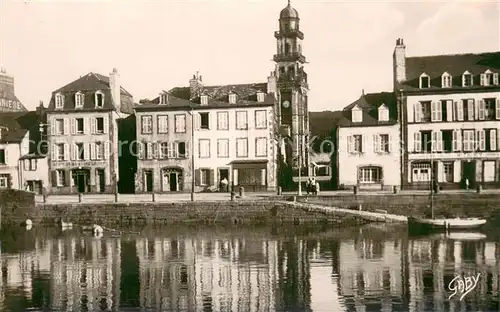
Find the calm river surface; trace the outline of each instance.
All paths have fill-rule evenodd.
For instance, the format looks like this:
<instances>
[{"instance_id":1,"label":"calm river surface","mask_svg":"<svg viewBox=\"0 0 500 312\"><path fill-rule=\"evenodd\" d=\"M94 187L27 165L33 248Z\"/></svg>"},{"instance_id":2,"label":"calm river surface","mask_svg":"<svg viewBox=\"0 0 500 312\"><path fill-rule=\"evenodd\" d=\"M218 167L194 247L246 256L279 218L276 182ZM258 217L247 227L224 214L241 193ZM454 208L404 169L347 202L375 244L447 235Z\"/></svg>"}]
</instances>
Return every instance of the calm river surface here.
<instances>
[{"instance_id":1,"label":"calm river surface","mask_svg":"<svg viewBox=\"0 0 500 312\"><path fill-rule=\"evenodd\" d=\"M168 228L144 229L141 236L130 233L99 238L80 233L76 230L62 232L58 229L36 228L2 234L0 285L0 311L272 311L500 311L499 299L500 245L497 238L490 235L483 240L469 240L433 237L409 238L404 228L395 228L382 225L369 225L369 227L310 232L305 231L264 228L256 229L234 228ZM460 293L450 299L449 284L458 273L464 276L479 276L476 287L460 301Z\"/></svg>"}]
</instances>

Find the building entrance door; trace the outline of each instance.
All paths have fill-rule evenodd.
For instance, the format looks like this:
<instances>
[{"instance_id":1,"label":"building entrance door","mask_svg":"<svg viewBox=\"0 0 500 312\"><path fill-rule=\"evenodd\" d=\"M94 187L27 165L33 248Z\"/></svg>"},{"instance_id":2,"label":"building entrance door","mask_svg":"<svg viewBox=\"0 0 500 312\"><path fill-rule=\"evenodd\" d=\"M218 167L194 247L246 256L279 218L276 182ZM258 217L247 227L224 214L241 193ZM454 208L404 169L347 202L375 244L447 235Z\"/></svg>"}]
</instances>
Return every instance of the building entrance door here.
<instances>
[{"instance_id":1,"label":"building entrance door","mask_svg":"<svg viewBox=\"0 0 500 312\"><path fill-rule=\"evenodd\" d=\"M178 181L177 180L177 173L173 172L169 173L169 181L170 191L177 191L177 185Z\"/></svg>"},{"instance_id":2,"label":"building entrance door","mask_svg":"<svg viewBox=\"0 0 500 312\"><path fill-rule=\"evenodd\" d=\"M80 193L84 193L88 191L88 184L90 175L88 170L75 170L73 174L73 178L75 187L77 192Z\"/></svg>"},{"instance_id":3,"label":"building entrance door","mask_svg":"<svg viewBox=\"0 0 500 312\"><path fill-rule=\"evenodd\" d=\"M152 171L145 171L144 175L145 183L145 191L148 192L152 192L153 190L153 175Z\"/></svg>"},{"instance_id":4,"label":"building entrance door","mask_svg":"<svg viewBox=\"0 0 500 312\"><path fill-rule=\"evenodd\" d=\"M464 187L465 185L466 187L466 180L468 180L469 184L470 189L471 188L475 187L476 174L475 170L476 166L475 162L471 161L464 161L463 164L463 175L462 173Z\"/></svg>"},{"instance_id":5,"label":"building entrance door","mask_svg":"<svg viewBox=\"0 0 500 312\"><path fill-rule=\"evenodd\" d=\"M104 192L105 190L105 174L104 169L97 169L97 178L98 192Z\"/></svg>"}]
</instances>

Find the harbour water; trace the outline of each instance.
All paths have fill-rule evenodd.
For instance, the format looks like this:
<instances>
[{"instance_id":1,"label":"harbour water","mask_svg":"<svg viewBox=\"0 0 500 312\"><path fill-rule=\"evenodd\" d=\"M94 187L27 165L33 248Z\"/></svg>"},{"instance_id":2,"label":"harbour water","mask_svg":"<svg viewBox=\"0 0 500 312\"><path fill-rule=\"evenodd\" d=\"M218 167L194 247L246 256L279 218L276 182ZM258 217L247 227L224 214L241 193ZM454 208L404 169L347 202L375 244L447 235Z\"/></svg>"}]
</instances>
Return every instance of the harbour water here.
<instances>
[{"instance_id":1,"label":"harbour water","mask_svg":"<svg viewBox=\"0 0 500 312\"><path fill-rule=\"evenodd\" d=\"M140 236L128 233L97 238L74 230L68 231L47 228L16 231L2 237L0 285L0 311L266 311L500 311L500 245L497 238L487 234L485 239L474 240L472 236L459 239L436 237L409 238L404 227L390 227L383 225L371 225L363 227L339 230L305 231L264 228L255 229L235 228L167 228L144 229ZM461 292L449 299L458 280L451 281L458 275L463 277L478 276L477 284L461 299Z\"/></svg>"}]
</instances>

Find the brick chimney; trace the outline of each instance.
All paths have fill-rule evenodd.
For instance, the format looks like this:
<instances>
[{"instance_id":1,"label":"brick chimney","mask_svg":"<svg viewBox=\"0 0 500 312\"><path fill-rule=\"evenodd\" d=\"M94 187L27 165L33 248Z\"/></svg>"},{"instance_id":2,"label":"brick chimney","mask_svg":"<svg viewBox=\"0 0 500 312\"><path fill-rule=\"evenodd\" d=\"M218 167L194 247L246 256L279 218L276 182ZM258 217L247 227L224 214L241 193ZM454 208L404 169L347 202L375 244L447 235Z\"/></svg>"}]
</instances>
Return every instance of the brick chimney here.
<instances>
[{"instance_id":1,"label":"brick chimney","mask_svg":"<svg viewBox=\"0 0 500 312\"><path fill-rule=\"evenodd\" d=\"M406 81L406 46L405 46L402 38L398 38L396 41L396 44L393 55L393 68L394 88L396 89L399 83Z\"/></svg>"},{"instance_id":2,"label":"brick chimney","mask_svg":"<svg viewBox=\"0 0 500 312\"><path fill-rule=\"evenodd\" d=\"M203 89L202 76L198 74L200 73L197 71L195 75L193 75L192 79L189 80L190 90L190 100L192 100L200 96Z\"/></svg>"},{"instance_id":3,"label":"brick chimney","mask_svg":"<svg viewBox=\"0 0 500 312\"><path fill-rule=\"evenodd\" d=\"M121 91L120 76L116 68L113 68L112 72L109 75L109 80L111 95L113 103L114 106L117 112L121 112Z\"/></svg>"}]
</instances>

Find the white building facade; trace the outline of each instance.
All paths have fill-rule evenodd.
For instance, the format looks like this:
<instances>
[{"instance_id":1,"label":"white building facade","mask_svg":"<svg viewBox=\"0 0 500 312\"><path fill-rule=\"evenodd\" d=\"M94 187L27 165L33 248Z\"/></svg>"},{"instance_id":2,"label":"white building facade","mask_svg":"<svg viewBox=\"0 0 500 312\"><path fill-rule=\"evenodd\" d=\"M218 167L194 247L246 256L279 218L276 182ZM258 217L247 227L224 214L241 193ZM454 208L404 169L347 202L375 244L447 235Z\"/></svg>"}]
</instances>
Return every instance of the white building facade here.
<instances>
[{"instance_id":1,"label":"white building facade","mask_svg":"<svg viewBox=\"0 0 500 312\"><path fill-rule=\"evenodd\" d=\"M473 187L500 188L500 97L499 70L492 60L500 57L500 52L473 54L409 57L405 57L405 46L402 40L398 39L394 55L395 81L401 105L402 133L406 148L402 156L403 168L402 180L407 188L425 189L437 182L441 188L449 189Z\"/></svg>"},{"instance_id":2,"label":"white building facade","mask_svg":"<svg viewBox=\"0 0 500 312\"><path fill-rule=\"evenodd\" d=\"M399 167L400 155L399 125L397 121L397 115L396 102L393 93L374 93L363 95L356 101L344 109L342 118L336 121L336 147L337 185L341 188L351 188L355 186L361 190L382 190L400 186L400 172Z\"/></svg>"}]
</instances>

